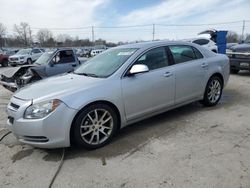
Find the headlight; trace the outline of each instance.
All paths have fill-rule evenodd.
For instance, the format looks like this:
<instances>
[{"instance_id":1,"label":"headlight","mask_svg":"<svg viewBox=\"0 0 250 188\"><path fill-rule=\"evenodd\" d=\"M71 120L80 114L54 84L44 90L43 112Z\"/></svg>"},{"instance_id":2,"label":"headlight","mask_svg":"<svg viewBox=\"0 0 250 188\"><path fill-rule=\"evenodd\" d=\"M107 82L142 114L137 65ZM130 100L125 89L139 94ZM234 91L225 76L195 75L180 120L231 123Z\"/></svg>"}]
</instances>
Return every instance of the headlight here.
<instances>
[{"instance_id":1,"label":"headlight","mask_svg":"<svg viewBox=\"0 0 250 188\"><path fill-rule=\"evenodd\" d=\"M234 52L230 49L226 49L226 54L228 57L232 57L233 53Z\"/></svg>"},{"instance_id":2,"label":"headlight","mask_svg":"<svg viewBox=\"0 0 250 188\"><path fill-rule=\"evenodd\" d=\"M20 57L20 59L24 59L24 57Z\"/></svg>"},{"instance_id":3,"label":"headlight","mask_svg":"<svg viewBox=\"0 0 250 188\"><path fill-rule=\"evenodd\" d=\"M24 118L29 119L38 119L42 118L46 116L55 110L61 103L61 101L57 99L53 99L53 100L43 102L35 104L32 105L27 108L24 114Z\"/></svg>"}]
</instances>

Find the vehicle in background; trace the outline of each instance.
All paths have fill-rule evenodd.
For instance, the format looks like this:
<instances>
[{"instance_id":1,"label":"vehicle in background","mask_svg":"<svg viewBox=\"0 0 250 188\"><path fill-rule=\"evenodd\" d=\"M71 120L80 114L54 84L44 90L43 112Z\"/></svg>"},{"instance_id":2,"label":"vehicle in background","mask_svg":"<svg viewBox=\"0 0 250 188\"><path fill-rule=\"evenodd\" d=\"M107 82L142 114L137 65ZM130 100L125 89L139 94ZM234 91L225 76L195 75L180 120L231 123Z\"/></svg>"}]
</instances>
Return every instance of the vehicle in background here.
<instances>
[{"instance_id":1,"label":"vehicle in background","mask_svg":"<svg viewBox=\"0 0 250 188\"><path fill-rule=\"evenodd\" d=\"M30 85L16 92L10 100L7 109L8 119L7 126L20 142L38 147L48 148L69 147L73 142L80 146L92 149L101 147L108 143L117 132L120 129L128 125L150 117L195 101L201 101L206 106L213 106L218 103L229 78L229 58L225 55L217 54L199 45L183 42L156 41L131 44L112 48L94 57L69 74L52 77Z\"/></svg>"},{"instance_id":2,"label":"vehicle in background","mask_svg":"<svg viewBox=\"0 0 250 188\"><path fill-rule=\"evenodd\" d=\"M218 48L215 42L207 38L196 38L192 39L184 40L186 41L200 45L207 48L216 53L218 53Z\"/></svg>"},{"instance_id":3,"label":"vehicle in background","mask_svg":"<svg viewBox=\"0 0 250 188\"><path fill-rule=\"evenodd\" d=\"M0 51L0 65L3 67L7 67L8 65L8 58L9 56L4 53L6 52Z\"/></svg>"},{"instance_id":4,"label":"vehicle in background","mask_svg":"<svg viewBox=\"0 0 250 188\"><path fill-rule=\"evenodd\" d=\"M240 44L234 45L229 49L227 50L227 54L230 59L230 65L231 73L236 74L241 70L246 70L250 71L250 35L249 35L244 42Z\"/></svg>"},{"instance_id":5,"label":"vehicle in background","mask_svg":"<svg viewBox=\"0 0 250 188\"><path fill-rule=\"evenodd\" d=\"M226 49L229 49L234 46L238 44L239 43L227 43L226 45Z\"/></svg>"},{"instance_id":6,"label":"vehicle in background","mask_svg":"<svg viewBox=\"0 0 250 188\"><path fill-rule=\"evenodd\" d=\"M93 49L95 50L91 50L90 55L91 57L95 56L100 53L106 50L102 49Z\"/></svg>"},{"instance_id":7,"label":"vehicle in background","mask_svg":"<svg viewBox=\"0 0 250 188\"><path fill-rule=\"evenodd\" d=\"M9 64L12 66L28 64L31 64L39 58L44 52L44 51L38 48L26 48L28 49L23 49L19 50L16 54L9 57Z\"/></svg>"},{"instance_id":8,"label":"vehicle in background","mask_svg":"<svg viewBox=\"0 0 250 188\"><path fill-rule=\"evenodd\" d=\"M13 67L13 68L7 70L0 75L0 84L4 86L7 90L14 91L30 83L52 76L59 74L66 73L74 70L74 68L78 67L81 63L77 58L74 52L74 50L70 49L57 49L57 50L49 52L45 52L34 64L30 65L25 65L17 67Z\"/></svg>"},{"instance_id":9,"label":"vehicle in background","mask_svg":"<svg viewBox=\"0 0 250 188\"><path fill-rule=\"evenodd\" d=\"M78 57L87 57L88 53L89 55L89 50L80 48L81 49L77 49L76 54Z\"/></svg>"}]
</instances>

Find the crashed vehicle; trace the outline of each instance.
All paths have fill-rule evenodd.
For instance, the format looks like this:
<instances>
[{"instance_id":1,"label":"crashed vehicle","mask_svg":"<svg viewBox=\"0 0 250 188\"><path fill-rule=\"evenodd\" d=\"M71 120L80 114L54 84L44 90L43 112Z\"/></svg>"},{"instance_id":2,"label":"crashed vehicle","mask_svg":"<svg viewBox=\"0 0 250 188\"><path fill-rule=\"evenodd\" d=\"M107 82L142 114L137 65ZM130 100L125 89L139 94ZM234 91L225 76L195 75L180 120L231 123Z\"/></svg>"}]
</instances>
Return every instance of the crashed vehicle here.
<instances>
[{"instance_id":1,"label":"crashed vehicle","mask_svg":"<svg viewBox=\"0 0 250 188\"><path fill-rule=\"evenodd\" d=\"M227 50L227 54L230 59L230 65L231 73L236 74L241 70L249 70L250 72L250 36L248 36L244 42L245 43L238 44L233 46L229 49Z\"/></svg>"},{"instance_id":2,"label":"crashed vehicle","mask_svg":"<svg viewBox=\"0 0 250 188\"><path fill-rule=\"evenodd\" d=\"M0 75L0 84L7 89L13 92L22 87L26 85L45 78L59 74L70 72L72 71L82 63L77 59L73 49L58 49L49 52L45 52L34 64L30 65L22 65L24 66L10 68L8 69Z\"/></svg>"}]
</instances>

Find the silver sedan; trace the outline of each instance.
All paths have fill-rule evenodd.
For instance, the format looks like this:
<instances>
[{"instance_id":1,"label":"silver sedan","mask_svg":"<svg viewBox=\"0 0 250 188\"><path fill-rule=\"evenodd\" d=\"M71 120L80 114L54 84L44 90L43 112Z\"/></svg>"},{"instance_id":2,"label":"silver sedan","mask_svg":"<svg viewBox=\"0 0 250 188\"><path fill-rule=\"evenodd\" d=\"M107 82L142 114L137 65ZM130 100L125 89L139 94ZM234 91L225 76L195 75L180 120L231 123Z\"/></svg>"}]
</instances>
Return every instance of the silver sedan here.
<instances>
[{"instance_id":1,"label":"silver sedan","mask_svg":"<svg viewBox=\"0 0 250 188\"><path fill-rule=\"evenodd\" d=\"M228 82L229 74L229 61L226 56L214 53L198 45L184 42L173 42L159 41L157 42L149 42L125 45L110 49L98 55L79 67L72 73L52 77L27 86L15 93L7 107L8 119L8 126L19 141L38 147L47 148L68 147L73 142L81 146L92 149L100 147L108 143L118 130L130 124L166 111L186 104L195 101L200 101L206 106L213 106L217 104L221 97L223 89Z\"/></svg>"}]
</instances>

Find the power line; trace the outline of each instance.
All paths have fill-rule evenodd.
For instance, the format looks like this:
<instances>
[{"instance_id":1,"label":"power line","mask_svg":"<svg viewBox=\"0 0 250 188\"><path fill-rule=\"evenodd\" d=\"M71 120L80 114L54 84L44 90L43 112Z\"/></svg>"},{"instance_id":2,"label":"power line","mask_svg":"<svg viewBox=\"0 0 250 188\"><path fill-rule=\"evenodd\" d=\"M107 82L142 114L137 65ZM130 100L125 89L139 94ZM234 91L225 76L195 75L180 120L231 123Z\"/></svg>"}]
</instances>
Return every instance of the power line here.
<instances>
[{"instance_id":1,"label":"power line","mask_svg":"<svg viewBox=\"0 0 250 188\"><path fill-rule=\"evenodd\" d=\"M91 29L93 27L97 28L106 29L112 29L119 28L117 29L124 28L129 28L144 27L148 27L153 25L151 24L143 24L141 25L130 25L112 26L89 26L81 27L63 28L48 28L46 29L55 30L74 30ZM208 23L190 24L156 24L154 25L159 26L166 26L164 27L178 26L182 27L183 26L203 26L220 25L231 24L238 23L242 23L242 19L241 21L234 21L226 22ZM45 28L37 27L32 27L30 28L36 30L40 29L44 29ZM250 20L245 20L245 22L250 22Z\"/></svg>"}]
</instances>

